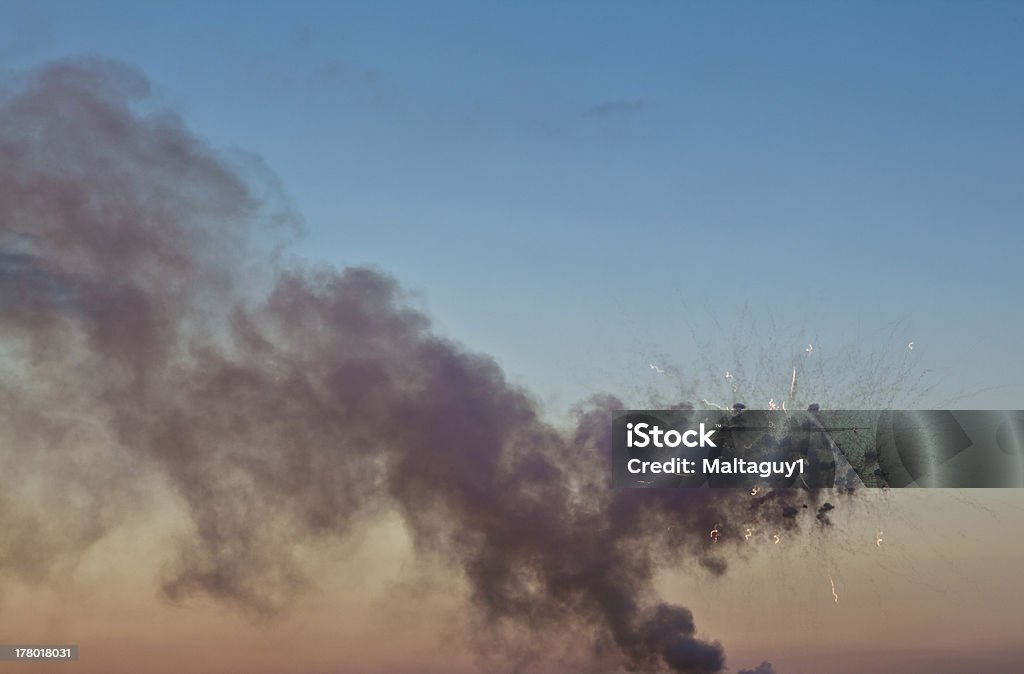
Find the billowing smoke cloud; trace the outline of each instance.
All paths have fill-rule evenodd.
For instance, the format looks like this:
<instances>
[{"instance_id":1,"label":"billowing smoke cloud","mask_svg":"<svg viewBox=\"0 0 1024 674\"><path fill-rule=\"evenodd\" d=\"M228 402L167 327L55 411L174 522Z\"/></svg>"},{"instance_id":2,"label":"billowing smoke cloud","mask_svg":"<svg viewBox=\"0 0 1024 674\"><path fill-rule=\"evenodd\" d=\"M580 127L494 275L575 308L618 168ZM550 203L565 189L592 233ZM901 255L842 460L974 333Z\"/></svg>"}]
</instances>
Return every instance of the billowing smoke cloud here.
<instances>
[{"instance_id":1,"label":"billowing smoke cloud","mask_svg":"<svg viewBox=\"0 0 1024 674\"><path fill-rule=\"evenodd\" d=\"M132 486L143 473L161 475L186 505L193 526L160 581L171 600L204 594L262 616L277 613L309 582L297 551L320 540L338 538L385 512L401 514L419 554L434 554L465 576L483 630L561 634L573 624L592 637L593 658L636 671L719 672L726 666L722 646L700 637L690 610L660 601L653 589L654 576L665 563L692 558L714 573L724 573L731 539L742 540L742 526L772 520L779 529L795 526L791 514L806 505L799 493L774 492L755 498L739 490L614 490L609 486L610 413L622 404L612 396L597 396L580 406L573 431L558 430L542 421L530 395L508 383L494 361L436 336L426 316L407 307L394 280L365 267L339 271L280 265L257 252L274 244L281 219L262 197L268 186L201 143L174 114L147 109L147 82L139 73L118 64L89 60L52 63L18 83L0 107L0 395L4 470L24 478L0 503L0 572L36 579L52 560L77 554L131 512ZM722 532L721 542L708 541L712 527Z\"/></svg>"}]
</instances>

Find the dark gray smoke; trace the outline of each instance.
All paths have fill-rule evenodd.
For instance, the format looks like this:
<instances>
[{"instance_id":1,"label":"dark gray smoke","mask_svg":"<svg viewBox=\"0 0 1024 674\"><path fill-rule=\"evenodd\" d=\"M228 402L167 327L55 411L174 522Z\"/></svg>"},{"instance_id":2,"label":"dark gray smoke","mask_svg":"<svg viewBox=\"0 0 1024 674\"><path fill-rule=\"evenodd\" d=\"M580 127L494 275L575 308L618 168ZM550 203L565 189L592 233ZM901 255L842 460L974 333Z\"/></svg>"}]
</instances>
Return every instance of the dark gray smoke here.
<instances>
[{"instance_id":1,"label":"dark gray smoke","mask_svg":"<svg viewBox=\"0 0 1024 674\"><path fill-rule=\"evenodd\" d=\"M770 662L765 661L753 669L744 669L739 671L738 674L776 674L774 669Z\"/></svg>"},{"instance_id":2,"label":"dark gray smoke","mask_svg":"<svg viewBox=\"0 0 1024 674\"><path fill-rule=\"evenodd\" d=\"M662 603L653 590L654 575L666 565L693 558L715 573L726 572L725 557L746 523L770 520L779 528L796 526L785 514L805 505L799 493L774 492L755 499L738 490L613 490L609 485L610 413L622 404L611 396L595 396L578 409L575 429L565 432L542 422L530 394L508 383L495 362L435 335L426 316L409 308L394 280L371 269L313 270L275 264L258 252L280 241L280 218L261 196L268 188L199 141L174 114L147 109L147 82L139 73L118 64L89 60L52 63L17 83L0 107L0 420L3 424L1 467L26 477L20 488L0 500L1 572L36 579L53 559L76 555L131 513L139 476L156 474L171 485L187 507L193 530L170 561L161 586L171 600L204 594L260 615L274 615L310 582L295 551L324 539L338 538L387 511L401 514L419 553L437 555L466 577L483 630L562 634L572 624L591 636L595 660L640 671L719 672L726 666L722 646L700 637L689 609ZM721 542L708 541L711 528L721 531ZM39 527L42 511L56 514Z\"/></svg>"}]
</instances>

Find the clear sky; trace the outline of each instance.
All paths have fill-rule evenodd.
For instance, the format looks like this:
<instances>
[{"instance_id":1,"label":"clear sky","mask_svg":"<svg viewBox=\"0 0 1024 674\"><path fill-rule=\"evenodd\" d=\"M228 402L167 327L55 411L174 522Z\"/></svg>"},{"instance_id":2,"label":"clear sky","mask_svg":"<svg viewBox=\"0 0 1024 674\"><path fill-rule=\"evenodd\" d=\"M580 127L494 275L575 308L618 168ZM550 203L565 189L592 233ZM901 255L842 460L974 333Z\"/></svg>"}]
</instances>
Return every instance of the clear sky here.
<instances>
[{"instance_id":1,"label":"clear sky","mask_svg":"<svg viewBox=\"0 0 1024 674\"><path fill-rule=\"evenodd\" d=\"M122 59L149 74L159 100L178 110L192 128L216 146L256 153L277 174L307 224L307 234L294 251L318 263L375 265L396 275L434 316L443 332L497 358L511 377L560 410L595 390L674 392L679 383L658 380L648 363L678 367L689 384L697 362L711 358L696 345L754 325L772 334L785 363L813 340L820 359L834 358L851 341L867 352L899 355L911 340L921 369L939 372L920 405L1017 408L1024 400L1024 360L1019 355L1024 157L1024 12L1018 3L644 3L246 3L2 2L0 65L9 72L60 56L90 53ZM725 355L712 359L715 376L734 366Z\"/></svg>"},{"instance_id":2,"label":"clear sky","mask_svg":"<svg viewBox=\"0 0 1024 674\"><path fill-rule=\"evenodd\" d=\"M90 54L119 59L147 74L157 99L215 148L257 156L277 177L306 230L291 251L316 265L372 265L394 275L448 336L493 357L555 417L592 392L616 392L629 403L731 395L725 371L739 374L755 405L788 388L790 369L832 402L905 402L926 406L1024 409L1021 294L1024 279L1024 4L1017 2L782 3L610 2L0 2L0 81L55 58ZM830 537L757 550L717 581L685 567L663 579L665 594L692 606L701 629L726 643L733 670L771 658L782 673L1019 671L1023 496L1018 492L920 492L871 495L838 515ZM280 672L304 655L304 672L385 672L473 672L472 659L449 648L465 589L455 577L426 570L397 519L353 541L331 542L311 563L325 579L294 620L256 627L210 600L172 611L155 596L154 575L188 522L180 498L156 490L150 506L44 585L6 583L0 607L0 632L80 641L93 650L75 672L130 671L152 655L151 671ZM841 391L848 379L858 381L856 395Z\"/></svg>"}]
</instances>

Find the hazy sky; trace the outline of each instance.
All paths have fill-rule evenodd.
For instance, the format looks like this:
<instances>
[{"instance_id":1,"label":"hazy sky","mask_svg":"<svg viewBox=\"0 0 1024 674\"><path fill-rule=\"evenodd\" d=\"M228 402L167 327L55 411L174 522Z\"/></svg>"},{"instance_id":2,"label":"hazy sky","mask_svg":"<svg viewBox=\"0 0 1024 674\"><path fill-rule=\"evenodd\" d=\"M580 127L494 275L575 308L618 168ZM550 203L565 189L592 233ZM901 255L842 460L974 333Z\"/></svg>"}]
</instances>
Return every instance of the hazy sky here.
<instances>
[{"instance_id":1,"label":"hazy sky","mask_svg":"<svg viewBox=\"0 0 1024 674\"><path fill-rule=\"evenodd\" d=\"M857 341L871 352L898 352L912 339L922 367L939 369L938 388L923 404L941 405L960 394L960 407L1018 408L1024 398L1024 360L1015 355L1023 325L1019 305L1024 169L1024 24L1019 3L644 3L407 3L228 3L2 2L0 65L9 70L67 54L96 53L125 60L148 73L160 99L180 111L190 126L216 146L255 152L280 176L309 229L298 253L329 264L370 263L395 274L422 300L448 334L496 357L514 377L560 410L596 389L624 393L634 386L659 386L647 364L657 356L687 371L700 359L693 336L721 339L709 315L729 325L748 304L747 323L774 329L787 358L813 339L822 358L834 357L842 345Z\"/></svg>"},{"instance_id":2,"label":"hazy sky","mask_svg":"<svg viewBox=\"0 0 1024 674\"><path fill-rule=\"evenodd\" d=\"M759 541L721 578L714 578L687 559L665 572L661 586L666 600L680 601L692 608L701 632L726 644L731 672L771 659L780 674L904 674L908 672L935 674L1015 674L1024 658L1019 638L1024 585L1017 579L1024 557L1019 535L1024 503L1010 491L951 492L908 490L883 496L876 492L854 504L843 502L833 530L785 538L778 546ZM164 501L161 514L145 511L135 521L99 543L70 571L60 571L44 587L7 583L0 618L0 631L27 641L80 643L80 663L58 670L92 674L138 671L141 662L153 674L202 671L210 674L296 672L303 674L471 674L477 671L461 640L466 620L463 584L412 553L399 524L392 522L346 544L326 546L311 569L319 584L285 617L260 624L210 600L197 599L174 609L156 597L153 575L168 555L179 527ZM56 668L18 665L10 671L48 673ZM548 674L587 670L556 666L536 670ZM835 582L839 603L834 602L828 576ZM883 546L876 546L877 527L882 527Z\"/></svg>"},{"instance_id":3,"label":"hazy sky","mask_svg":"<svg viewBox=\"0 0 1024 674\"><path fill-rule=\"evenodd\" d=\"M307 230L292 252L320 265L372 264L395 275L447 335L491 356L558 415L591 392L612 391L631 401L721 394L724 371L745 367L758 393L785 388L794 361L825 391L832 372L902 389L892 395L923 406L1024 408L1024 357L1020 356L1024 175L1024 7L1014 2L786 3L224 3L0 2L0 65L5 77L54 58L90 53L120 59L147 73L157 98L214 147L255 154L278 176ZM1006 492L877 494L837 515L835 531L778 548L762 546L720 580L685 566L663 578L665 593L692 607L702 632L725 643L733 670L770 659L785 673L1019 671L1023 496ZM41 587L9 582L0 598L0 633L83 643L81 672L136 671L141 657L157 656L151 672L282 672L301 651L304 672L469 672L473 661L451 644L465 587L421 568L399 523L392 521L311 561L325 583L285 622L256 626L209 600L170 610L157 596L154 579L181 524L181 503L159 493L149 508ZM415 587L423 603L405 601Z\"/></svg>"}]
</instances>

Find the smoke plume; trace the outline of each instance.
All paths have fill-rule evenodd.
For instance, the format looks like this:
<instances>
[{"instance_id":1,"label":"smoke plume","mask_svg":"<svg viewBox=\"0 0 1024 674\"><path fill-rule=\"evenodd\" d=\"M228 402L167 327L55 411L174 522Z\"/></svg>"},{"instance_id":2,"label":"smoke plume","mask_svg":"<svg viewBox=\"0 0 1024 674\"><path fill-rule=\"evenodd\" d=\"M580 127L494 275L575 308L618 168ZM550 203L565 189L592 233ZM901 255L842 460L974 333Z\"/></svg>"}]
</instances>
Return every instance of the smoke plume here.
<instances>
[{"instance_id":1,"label":"smoke plume","mask_svg":"<svg viewBox=\"0 0 1024 674\"><path fill-rule=\"evenodd\" d=\"M562 634L568 624L591 634L594 661L635 671L718 672L726 668L723 647L700 636L689 609L665 603L654 592L654 575L669 562L690 558L715 573L724 573L732 539L742 540L742 526L771 520L780 529L796 525L784 514L805 506L806 494L777 492L757 498L738 490L615 490L610 487L610 413L622 404L612 396L598 395L580 405L571 431L546 424L528 393L510 384L492 359L466 350L434 333L427 317L407 305L395 280L371 268L307 269L265 253L289 233L264 179L198 140L177 116L150 104L146 79L131 68L97 59L51 63L14 84L0 106L0 466L20 486L0 497L0 573L38 582L55 560L79 554L130 513L138 475L158 474L186 504L192 531L170 558L159 583L170 600L206 595L262 617L281 612L311 579L295 551L320 540L342 538L360 524L390 512L401 515L419 554L436 556L466 578L481 630ZM721 542L708 541L712 527L722 532Z\"/></svg>"}]
</instances>

